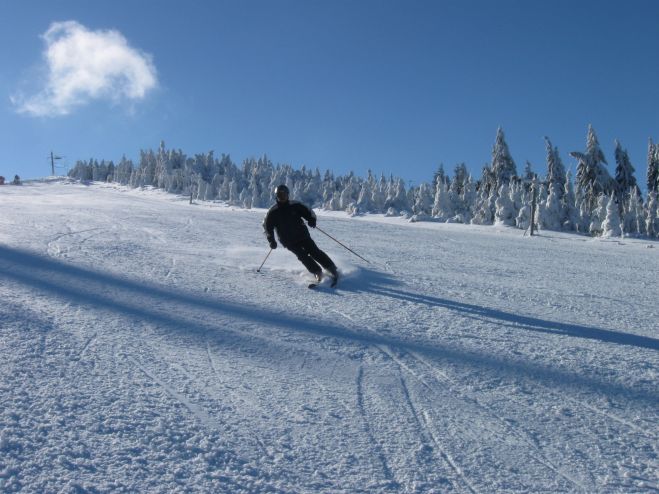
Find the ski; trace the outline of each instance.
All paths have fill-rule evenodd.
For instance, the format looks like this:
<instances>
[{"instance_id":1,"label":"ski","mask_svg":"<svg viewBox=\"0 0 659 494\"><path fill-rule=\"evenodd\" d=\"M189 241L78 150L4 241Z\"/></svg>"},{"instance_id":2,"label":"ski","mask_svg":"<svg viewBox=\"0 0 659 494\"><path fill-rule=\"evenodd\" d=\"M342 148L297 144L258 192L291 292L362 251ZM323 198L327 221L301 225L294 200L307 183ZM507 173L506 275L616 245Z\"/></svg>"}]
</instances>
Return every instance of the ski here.
<instances>
[{"instance_id":1,"label":"ski","mask_svg":"<svg viewBox=\"0 0 659 494\"><path fill-rule=\"evenodd\" d=\"M329 287L334 289L337 285L338 281L338 276L332 276L330 277L331 281ZM318 282L315 282L315 281L308 284L308 288L310 289L314 289L318 287L322 283Z\"/></svg>"}]
</instances>

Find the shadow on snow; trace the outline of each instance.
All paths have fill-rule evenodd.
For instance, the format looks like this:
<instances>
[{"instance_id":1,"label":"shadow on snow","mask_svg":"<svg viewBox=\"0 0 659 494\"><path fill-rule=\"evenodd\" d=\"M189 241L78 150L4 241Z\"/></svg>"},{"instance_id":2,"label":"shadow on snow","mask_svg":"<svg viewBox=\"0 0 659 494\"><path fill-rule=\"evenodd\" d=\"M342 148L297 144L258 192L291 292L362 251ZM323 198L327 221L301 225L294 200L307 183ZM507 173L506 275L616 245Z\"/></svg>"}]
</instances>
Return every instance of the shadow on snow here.
<instances>
[{"instance_id":1,"label":"shadow on snow","mask_svg":"<svg viewBox=\"0 0 659 494\"><path fill-rule=\"evenodd\" d=\"M0 246L0 279L10 280L67 301L89 306L193 335L197 333L207 338L215 336L219 338L228 333L236 340L254 345L254 338L247 330L233 329L227 325L227 318L235 318L260 324L283 328L312 336L331 337L363 345L388 345L399 350L419 352L430 357L513 377L526 376L552 383L559 388L569 384L607 394L621 394L627 399L656 405L659 395L657 390L632 388L619 383L608 382L597 377L580 375L538 364L516 361L480 352L451 347L439 342L412 336L407 338L377 334L370 331L273 312L257 307L236 304L143 282L132 281L121 277L76 266L27 251ZM659 340L607 330L560 323L506 313L501 311L404 291L396 280L376 271L366 271L357 284L348 277L343 286L344 290L375 292L396 299L454 310L471 317L487 318L523 329L590 339L654 350L659 349Z\"/></svg>"},{"instance_id":2,"label":"shadow on snow","mask_svg":"<svg viewBox=\"0 0 659 494\"><path fill-rule=\"evenodd\" d=\"M481 320L486 319L511 327L525 330L593 340L654 350L659 350L659 339L627 333L568 323L550 321L480 306L407 291L400 288L401 283L383 273L367 269L362 269L358 284L353 284L349 278L340 286L343 291L375 293L400 300L430 307L442 308L458 312L463 316Z\"/></svg>"}]
</instances>

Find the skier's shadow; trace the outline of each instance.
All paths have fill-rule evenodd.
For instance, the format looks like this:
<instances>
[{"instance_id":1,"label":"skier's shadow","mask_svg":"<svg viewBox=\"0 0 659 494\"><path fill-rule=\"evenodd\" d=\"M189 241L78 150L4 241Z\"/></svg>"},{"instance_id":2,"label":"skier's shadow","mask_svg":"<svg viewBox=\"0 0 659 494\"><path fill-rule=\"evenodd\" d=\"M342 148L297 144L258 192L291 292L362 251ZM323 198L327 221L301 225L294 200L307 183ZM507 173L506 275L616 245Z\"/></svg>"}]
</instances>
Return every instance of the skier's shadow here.
<instances>
[{"instance_id":1,"label":"skier's shadow","mask_svg":"<svg viewBox=\"0 0 659 494\"><path fill-rule=\"evenodd\" d=\"M404 283L389 274L371 269L364 268L357 273L347 277L340 286L343 291L373 293L398 300L414 303L431 308L440 308L454 311L465 317L481 320L489 320L495 323L518 329L587 339L654 350L659 350L659 339L612 330L593 327L570 323L552 321L505 311L418 293L406 289Z\"/></svg>"},{"instance_id":2,"label":"skier's shadow","mask_svg":"<svg viewBox=\"0 0 659 494\"><path fill-rule=\"evenodd\" d=\"M502 359L486 352L477 353L449 347L441 342L406 334L398 335L377 334L359 328L324 322L217 299L171 287L135 280L53 259L31 252L0 245L0 285L7 282L34 289L38 293L100 312L93 317L101 321L105 314L127 318L128 326L137 321L190 337L192 341L205 346L213 338L220 344L228 339L237 347L248 348L254 344L254 335L229 321L248 321L259 326L292 328L301 334L334 338L364 345L388 345L395 348L421 352L434 358L441 358L483 369L496 369L497 373L504 371L516 376L523 374L541 377L548 382L563 384L568 381L611 394L623 394L626 399L657 404L656 390L650 392L561 371ZM466 316L482 319L487 318L527 330L542 331L654 349L658 349L657 340L592 328L556 323L415 293L394 277L377 271L365 270L343 279L336 296L345 291L376 293L394 300L402 300L426 306L454 310ZM54 326L37 313L29 313L19 309L14 319L3 316L1 322L50 330ZM5 302L4 307L13 310Z\"/></svg>"}]
</instances>

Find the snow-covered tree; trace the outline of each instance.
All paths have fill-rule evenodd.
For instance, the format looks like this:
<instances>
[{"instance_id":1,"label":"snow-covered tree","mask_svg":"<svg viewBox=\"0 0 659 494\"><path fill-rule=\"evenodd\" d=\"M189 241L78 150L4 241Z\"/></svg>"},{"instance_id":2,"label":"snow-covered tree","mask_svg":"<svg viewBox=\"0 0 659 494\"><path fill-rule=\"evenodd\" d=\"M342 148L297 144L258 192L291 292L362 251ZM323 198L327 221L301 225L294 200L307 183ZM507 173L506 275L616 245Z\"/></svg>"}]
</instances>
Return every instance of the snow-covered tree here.
<instances>
[{"instance_id":1,"label":"snow-covered tree","mask_svg":"<svg viewBox=\"0 0 659 494\"><path fill-rule=\"evenodd\" d=\"M614 190L614 182L606 168L607 162L601 149L596 135L591 124L588 129L587 142L587 148L584 153L575 151L569 154L578 160L577 175L576 179L578 188L592 209L598 201L601 194L608 194Z\"/></svg>"},{"instance_id":2,"label":"snow-covered tree","mask_svg":"<svg viewBox=\"0 0 659 494\"><path fill-rule=\"evenodd\" d=\"M497 189L503 184L509 183L512 178L517 175L517 171L515 163L510 153L507 143L506 144L504 133L501 127L499 127L492 153L492 161L490 167L490 169L494 177L495 185Z\"/></svg>"},{"instance_id":3,"label":"snow-covered tree","mask_svg":"<svg viewBox=\"0 0 659 494\"><path fill-rule=\"evenodd\" d=\"M454 208L452 207L451 200L449 196L449 191L445 183L439 180L436 184L434 199L432 207L432 216L440 221L444 221L452 217L454 213Z\"/></svg>"},{"instance_id":4,"label":"snow-covered tree","mask_svg":"<svg viewBox=\"0 0 659 494\"><path fill-rule=\"evenodd\" d=\"M510 196L516 216L520 210L523 206L525 201L525 184L520 181L512 181L510 187Z\"/></svg>"},{"instance_id":5,"label":"snow-covered tree","mask_svg":"<svg viewBox=\"0 0 659 494\"><path fill-rule=\"evenodd\" d=\"M646 231L647 235L651 237L655 237L659 236L659 206L658 201L657 192L654 191L648 194L648 199L646 209Z\"/></svg>"},{"instance_id":6,"label":"snow-covered tree","mask_svg":"<svg viewBox=\"0 0 659 494\"><path fill-rule=\"evenodd\" d=\"M497 192L493 188L492 193L484 187L480 187L473 211L473 216L471 221L473 224L484 225L491 225L494 221L494 214L496 207Z\"/></svg>"},{"instance_id":7,"label":"snow-covered tree","mask_svg":"<svg viewBox=\"0 0 659 494\"><path fill-rule=\"evenodd\" d=\"M645 219L645 213L643 207L643 202L638 187L631 189L623 209L623 230L625 234L636 234L640 235L644 234L646 230Z\"/></svg>"},{"instance_id":8,"label":"snow-covered tree","mask_svg":"<svg viewBox=\"0 0 659 494\"><path fill-rule=\"evenodd\" d=\"M228 203L231 205L238 206L240 203L240 192L238 188L238 181L236 178L232 178L229 184L229 190Z\"/></svg>"},{"instance_id":9,"label":"snow-covered tree","mask_svg":"<svg viewBox=\"0 0 659 494\"><path fill-rule=\"evenodd\" d=\"M341 192L334 190L325 205L325 209L332 211L337 211L341 210Z\"/></svg>"},{"instance_id":10,"label":"snow-covered tree","mask_svg":"<svg viewBox=\"0 0 659 494\"><path fill-rule=\"evenodd\" d=\"M495 176L491 169L488 165L483 165L482 171L481 178L477 184L477 187L480 197L482 192L483 193L489 194L497 191L497 184Z\"/></svg>"},{"instance_id":11,"label":"snow-covered tree","mask_svg":"<svg viewBox=\"0 0 659 494\"><path fill-rule=\"evenodd\" d=\"M547 217L548 216L547 207L548 193L547 186L543 183L538 184L537 181L534 185L537 191L536 198L536 204L534 222L538 227L540 229L545 229L550 222Z\"/></svg>"},{"instance_id":12,"label":"snow-covered tree","mask_svg":"<svg viewBox=\"0 0 659 494\"><path fill-rule=\"evenodd\" d=\"M519 187L520 200L519 198L520 205L517 216L515 220L517 227L524 230L528 229L531 223L532 207L532 190L525 187Z\"/></svg>"},{"instance_id":13,"label":"snow-covered tree","mask_svg":"<svg viewBox=\"0 0 659 494\"><path fill-rule=\"evenodd\" d=\"M437 170L435 172L433 176L432 188L435 189L438 182L441 182L447 184L448 182L448 177L447 177L445 172L443 163L440 163Z\"/></svg>"},{"instance_id":14,"label":"snow-covered tree","mask_svg":"<svg viewBox=\"0 0 659 494\"><path fill-rule=\"evenodd\" d=\"M404 184L402 179L398 178L399 179L390 179L387 196L385 203L385 209L392 209L398 212L409 211L410 209Z\"/></svg>"},{"instance_id":15,"label":"snow-covered tree","mask_svg":"<svg viewBox=\"0 0 659 494\"><path fill-rule=\"evenodd\" d=\"M454 175L451 184L455 184L454 190L461 195L465 184L469 177L469 173L466 165L464 162L458 164L454 169Z\"/></svg>"},{"instance_id":16,"label":"snow-covered tree","mask_svg":"<svg viewBox=\"0 0 659 494\"><path fill-rule=\"evenodd\" d=\"M464 183L464 187L461 196L461 200L459 204L460 209L456 211L455 221L467 224L469 224L473 217L473 210L475 206L477 195L476 184L472 179L471 175L468 175L467 179Z\"/></svg>"},{"instance_id":17,"label":"snow-covered tree","mask_svg":"<svg viewBox=\"0 0 659 494\"><path fill-rule=\"evenodd\" d=\"M562 202L563 217L562 218L562 229L570 231L574 231L578 229L579 221L579 211L577 207L577 203L573 183L571 177L571 173L567 171Z\"/></svg>"},{"instance_id":18,"label":"snow-covered tree","mask_svg":"<svg viewBox=\"0 0 659 494\"><path fill-rule=\"evenodd\" d=\"M627 200L632 189L638 189L637 182L634 174L635 170L630 161L627 150L622 149L620 142L616 140L615 154L616 168L615 174L616 196L620 201L621 204Z\"/></svg>"},{"instance_id":19,"label":"snow-covered tree","mask_svg":"<svg viewBox=\"0 0 659 494\"><path fill-rule=\"evenodd\" d=\"M578 211L578 219L575 225L576 231L580 233L589 233L589 229L591 221L591 210L589 205L589 201L584 197L578 197L576 203L576 207Z\"/></svg>"},{"instance_id":20,"label":"snow-covered tree","mask_svg":"<svg viewBox=\"0 0 659 494\"><path fill-rule=\"evenodd\" d=\"M531 162L527 160L525 164L525 167L523 173L523 179L526 183L530 183L531 182L535 179L537 175L533 172L533 166ZM529 188L531 187L526 187Z\"/></svg>"},{"instance_id":21,"label":"snow-covered tree","mask_svg":"<svg viewBox=\"0 0 659 494\"><path fill-rule=\"evenodd\" d=\"M372 185L367 179L360 184L360 190L358 194L358 198L355 204L356 208L361 212L370 212L374 210L372 199L373 196Z\"/></svg>"},{"instance_id":22,"label":"snow-covered tree","mask_svg":"<svg viewBox=\"0 0 659 494\"><path fill-rule=\"evenodd\" d=\"M454 222L459 220L454 218L458 212L464 209L463 200L462 198L465 185L464 179L458 178L456 175L453 180L451 180L448 190L448 206L445 210L448 219Z\"/></svg>"},{"instance_id":23,"label":"snow-covered tree","mask_svg":"<svg viewBox=\"0 0 659 494\"><path fill-rule=\"evenodd\" d=\"M659 146L655 145L650 138L648 147L647 174L647 187L648 193L655 192L659 192Z\"/></svg>"},{"instance_id":24,"label":"snow-covered tree","mask_svg":"<svg viewBox=\"0 0 659 494\"><path fill-rule=\"evenodd\" d=\"M130 177L134 167L132 161L128 160L124 154L115 169L114 180L122 185L126 185L130 182Z\"/></svg>"},{"instance_id":25,"label":"snow-covered tree","mask_svg":"<svg viewBox=\"0 0 659 494\"><path fill-rule=\"evenodd\" d=\"M497 198L495 200L495 214L494 216L495 224L499 225L514 226L517 214L510 196L510 189L508 184L504 183L499 189Z\"/></svg>"},{"instance_id":26,"label":"snow-covered tree","mask_svg":"<svg viewBox=\"0 0 659 494\"><path fill-rule=\"evenodd\" d=\"M340 195L340 210L346 211L350 208L353 208L356 203L358 195L360 188L357 184L355 179L351 176L346 182L342 191Z\"/></svg>"},{"instance_id":27,"label":"snow-covered tree","mask_svg":"<svg viewBox=\"0 0 659 494\"><path fill-rule=\"evenodd\" d=\"M542 213L538 220L539 228L547 230L560 231L562 228L562 220L564 215L562 203L563 187L559 181L552 181L549 186L549 190L546 201L541 209Z\"/></svg>"},{"instance_id":28,"label":"snow-covered tree","mask_svg":"<svg viewBox=\"0 0 659 494\"><path fill-rule=\"evenodd\" d=\"M602 232L602 236L607 237L620 237L622 234L620 215L615 193L612 193L609 197L607 202L605 218L601 226Z\"/></svg>"},{"instance_id":29,"label":"snow-covered tree","mask_svg":"<svg viewBox=\"0 0 659 494\"><path fill-rule=\"evenodd\" d=\"M386 180L384 176L385 175L381 175L379 180L375 182L372 191L372 196L373 212L385 212L386 190Z\"/></svg>"},{"instance_id":30,"label":"snow-covered tree","mask_svg":"<svg viewBox=\"0 0 659 494\"><path fill-rule=\"evenodd\" d=\"M413 216L411 221L417 221L422 220L432 215L433 209L433 193L431 192L431 188L427 183L422 182L416 192L415 201L412 210Z\"/></svg>"},{"instance_id":31,"label":"snow-covered tree","mask_svg":"<svg viewBox=\"0 0 659 494\"><path fill-rule=\"evenodd\" d=\"M591 220L589 227L589 233L592 235L601 235L602 231L602 225L606 217L607 212L608 200L608 196L604 194L600 194L597 200L597 206L592 212L590 220Z\"/></svg>"},{"instance_id":32,"label":"snow-covered tree","mask_svg":"<svg viewBox=\"0 0 659 494\"><path fill-rule=\"evenodd\" d=\"M545 137L546 150L547 154L546 162L547 164L547 173L546 182L549 184L550 188L552 184L556 184L559 186L555 190L559 201L561 200L565 186L565 168L559 155L558 148L553 146L549 138Z\"/></svg>"}]
</instances>

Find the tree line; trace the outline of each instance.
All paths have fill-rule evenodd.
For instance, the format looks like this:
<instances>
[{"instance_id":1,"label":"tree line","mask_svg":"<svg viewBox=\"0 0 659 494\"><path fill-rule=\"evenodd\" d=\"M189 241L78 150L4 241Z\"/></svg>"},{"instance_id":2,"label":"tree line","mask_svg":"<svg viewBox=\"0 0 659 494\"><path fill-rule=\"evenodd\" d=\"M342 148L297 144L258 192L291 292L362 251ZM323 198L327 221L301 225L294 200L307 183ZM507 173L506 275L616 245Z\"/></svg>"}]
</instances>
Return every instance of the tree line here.
<instances>
[{"instance_id":1,"label":"tree line","mask_svg":"<svg viewBox=\"0 0 659 494\"><path fill-rule=\"evenodd\" d=\"M401 177L375 175L369 170L367 177L358 177L352 172L341 176L306 168L295 169L287 164L273 164L267 156L245 159L239 167L225 153L218 157L211 152L188 156L180 150L167 149L163 141L157 150L142 150L137 165L124 156L117 164L103 160L78 161L68 173L70 177L85 181L109 181L133 187L153 187L207 201L219 200L240 208L268 208L273 202L272 190L280 183L288 184L293 198L317 208L346 212L352 215L379 213L391 216L406 216L412 221L438 221L486 225L499 224L525 229L533 222L541 229L571 231L593 235L616 236L625 235L659 237L659 145L649 142L647 162L647 197L643 198L627 151L616 140L614 176L608 172L608 164L593 128L589 125L585 150L569 153L577 162L575 179L566 171L558 149L545 137L547 174L542 177L533 172L531 164L527 161L522 173L518 173L501 128L497 130L491 163L483 167L480 178L474 179L464 163L457 164L449 177L441 164L430 182L407 188Z\"/></svg>"}]
</instances>

